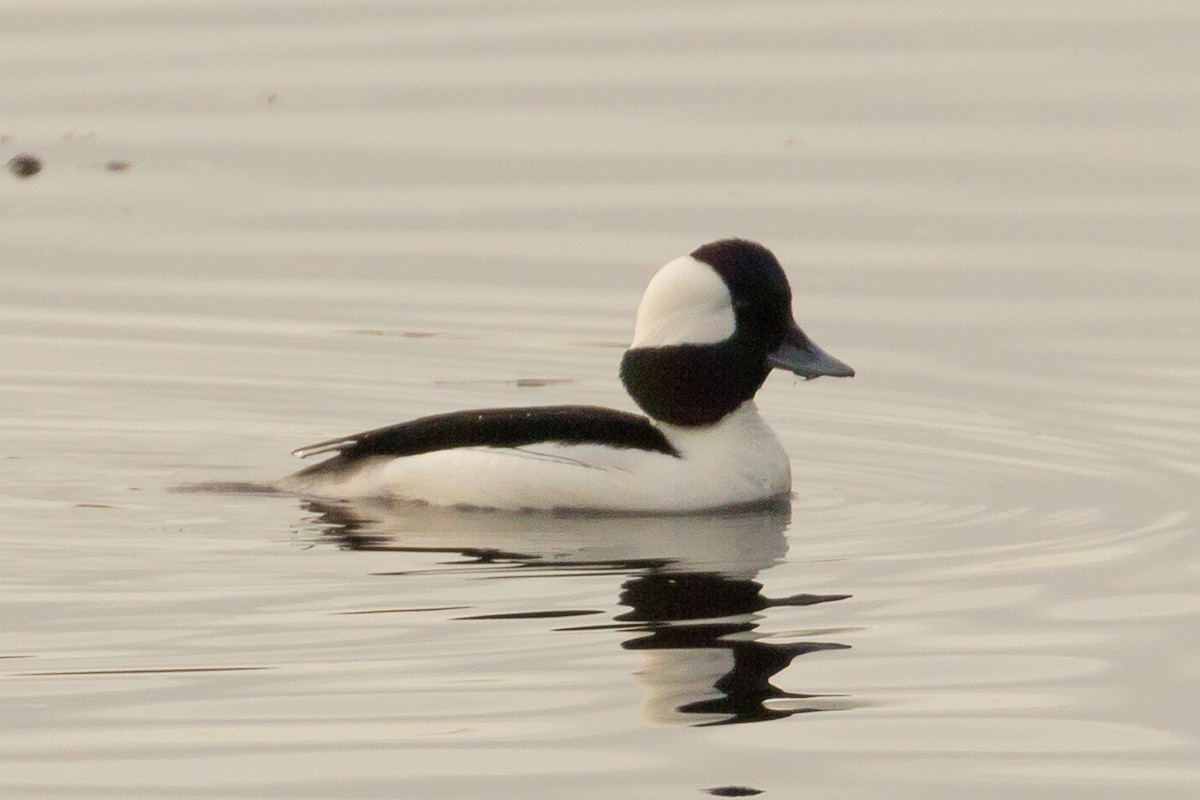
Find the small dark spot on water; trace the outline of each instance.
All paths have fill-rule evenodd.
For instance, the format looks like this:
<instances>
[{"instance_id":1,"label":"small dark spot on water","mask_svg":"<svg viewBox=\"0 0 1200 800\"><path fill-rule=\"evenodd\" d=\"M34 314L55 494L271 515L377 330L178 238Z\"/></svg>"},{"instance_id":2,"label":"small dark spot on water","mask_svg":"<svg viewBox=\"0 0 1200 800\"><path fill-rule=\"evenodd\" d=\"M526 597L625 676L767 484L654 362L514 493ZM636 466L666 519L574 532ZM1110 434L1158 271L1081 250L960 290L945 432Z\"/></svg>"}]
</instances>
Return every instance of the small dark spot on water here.
<instances>
[{"instance_id":1,"label":"small dark spot on water","mask_svg":"<svg viewBox=\"0 0 1200 800\"><path fill-rule=\"evenodd\" d=\"M702 790L712 795L720 797L742 797L763 794L763 790L755 789L750 787L734 786L727 786L725 787L715 787Z\"/></svg>"},{"instance_id":2,"label":"small dark spot on water","mask_svg":"<svg viewBox=\"0 0 1200 800\"><path fill-rule=\"evenodd\" d=\"M35 156L27 153L23 153L12 157L7 163L10 172L15 176L22 179L31 177L39 173L42 169L42 161Z\"/></svg>"},{"instance_id":3,"label":"small dark spot on water","mask_svg":"<svg viewBox=\"0 0 1200 800\"><path fill-rule=\"evenodd\" d=\"M206 493L229 494L246 494L272 496L284 494L279 490L269 484L235 481L208 481L171 487L168 491L175 493Z\"/></svg>"},{"instance_id":4,"label":"small dark spot on water","mask_svg":"<svg viewBox=\"0 0 1200 800\"><path fill-rule=\"evenodd\" d=\"M516 386L524 388L533 388L542 387L550 385L558 385L571 383L571 379L549 379L527 378L522 378L516 380Z\"/></svg>"},{"instance_id":5,"label":"small dark spot on water","mask_svg":"<svg viewBox=\"0 0 1200 800\"><path fill-rule=\"evenodd\" d=\"M110 172L120 172L127 171L132 168L133 164L129 161L113 159L105 163L105 169Z\"/></svg>"},{"instance_id":6,"label":"small dark spot on water","mask_svg":"<svg viewBox=\"0 0 1200 800\"><path fill-rule=\"evenodd\" d=\"M279 97L276 93L272 93L267 95L266 100L267 105L274 106L278 104Z\"/></svg>"}]
</instances>

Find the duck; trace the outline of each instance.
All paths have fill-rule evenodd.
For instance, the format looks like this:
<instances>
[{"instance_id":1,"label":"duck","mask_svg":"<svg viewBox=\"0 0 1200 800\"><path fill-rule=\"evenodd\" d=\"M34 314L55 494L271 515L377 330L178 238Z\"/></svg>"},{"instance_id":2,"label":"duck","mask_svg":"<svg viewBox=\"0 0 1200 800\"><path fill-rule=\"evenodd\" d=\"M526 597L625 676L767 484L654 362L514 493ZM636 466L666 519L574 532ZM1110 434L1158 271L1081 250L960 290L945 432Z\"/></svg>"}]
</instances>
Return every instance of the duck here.
<instances>
[{"instance_id":1,"label":"duck","mask_svg":"<svg viewBox=\"0 0 1200 800\"><path fill-rule=\"evenodd\" d=\"M292 452L298 457L329 456L278 481L276 489L309 497L348 500L375 499L454 508L530 512L564 512L669 515L745 510L791 502L791 463L777 435L762 418L753 400L773 369L785 370L808 380L822 376L851 377L856 371L818 346L794 321L790 281L774 254L760 243L736 237L712 241L664 264L650 280L638 306L631 343L621 358L619 375L628 395L644 414L591 405L564 405L476 409L433 415L307 445Z\"/></svg>"}]
</instances>

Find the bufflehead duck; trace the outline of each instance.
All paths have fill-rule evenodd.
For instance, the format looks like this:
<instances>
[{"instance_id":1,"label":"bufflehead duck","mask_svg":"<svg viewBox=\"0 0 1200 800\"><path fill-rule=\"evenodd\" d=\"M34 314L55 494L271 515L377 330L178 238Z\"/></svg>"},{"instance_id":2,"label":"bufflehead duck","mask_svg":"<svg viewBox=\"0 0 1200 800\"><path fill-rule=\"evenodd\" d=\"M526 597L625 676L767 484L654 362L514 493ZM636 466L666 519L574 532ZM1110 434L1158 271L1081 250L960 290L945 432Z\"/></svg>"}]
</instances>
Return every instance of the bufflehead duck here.
<instances>
[{"instance_id":1,"label":"bufflehead duck","mask_svg":"<svg viewBox=\"0 0 1200 800\"><path fill-rule=\"evenodd\" d=\"M773 368L785 369L807 379L823 376L853 377L853 369L816 346L793 320L789 281L774 255L762 245L737 238L708 243L662 267L649 283L637 311L633 341L623 357L619 372L627 392L647 416L594 406L559 406L487 409L435 415L314 444L293 451L299 457L333 453L333 457L279 480L280 489L311 496L345 499L379 497L437 505L515 510L565 510L638 513L690 513L777 503L790 497L791 477L789 459L774 432L761 419L752 399Z\"/></svg>"}]
</instances>

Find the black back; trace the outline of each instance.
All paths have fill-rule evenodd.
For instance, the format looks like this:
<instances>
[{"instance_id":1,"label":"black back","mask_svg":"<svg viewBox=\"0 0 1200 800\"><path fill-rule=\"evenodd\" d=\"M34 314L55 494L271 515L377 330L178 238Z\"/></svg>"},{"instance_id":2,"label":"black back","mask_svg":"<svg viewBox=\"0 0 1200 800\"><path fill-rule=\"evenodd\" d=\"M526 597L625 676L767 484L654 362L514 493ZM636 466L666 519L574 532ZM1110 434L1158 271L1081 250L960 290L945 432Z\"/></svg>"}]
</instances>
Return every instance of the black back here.
<instances>
[{"instance_id":1,"label":"black back","mask_svg":"<svg viewBox=\"0 0 1200 800\"><path fill-rule=\"evenodd\" d=\"M593 444L622 449L634 449L674 456L679 455L660 430L643 416L601 407L573 405L484 409L433 415L300 448L294 452L304 457L320 453L336 453L337 457L309 468L306 472L338 466L374 457L399 457L463 447L518 447L541 443Z\"/></svg>"}]
</instances>

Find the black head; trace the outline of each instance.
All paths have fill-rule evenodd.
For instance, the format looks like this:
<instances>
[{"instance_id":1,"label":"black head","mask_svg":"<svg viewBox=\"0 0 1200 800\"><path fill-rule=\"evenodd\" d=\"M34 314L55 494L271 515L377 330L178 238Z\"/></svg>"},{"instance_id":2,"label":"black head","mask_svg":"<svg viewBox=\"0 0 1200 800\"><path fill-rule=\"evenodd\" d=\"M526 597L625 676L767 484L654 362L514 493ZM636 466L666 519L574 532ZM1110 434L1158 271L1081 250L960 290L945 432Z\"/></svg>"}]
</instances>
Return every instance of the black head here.
<instances>
[{"instance_id":1,"label":"black head","mask_svg":"<svg viewBox=\"0 0 1200 800\"><path fill-rule=\"evenodd\" d=\"M791 292L787 277L774 255L762 245L739 238L712 242L666 264L651 281L639 307L634 341L622 360L621 377L629 393L643 410L657 420L680 425L710 425L753 397L773 367L786 368L808 378L824 375L853 375L852 369L817 348L797 326L791 312Z\"/></svg>"}]
</instances>

